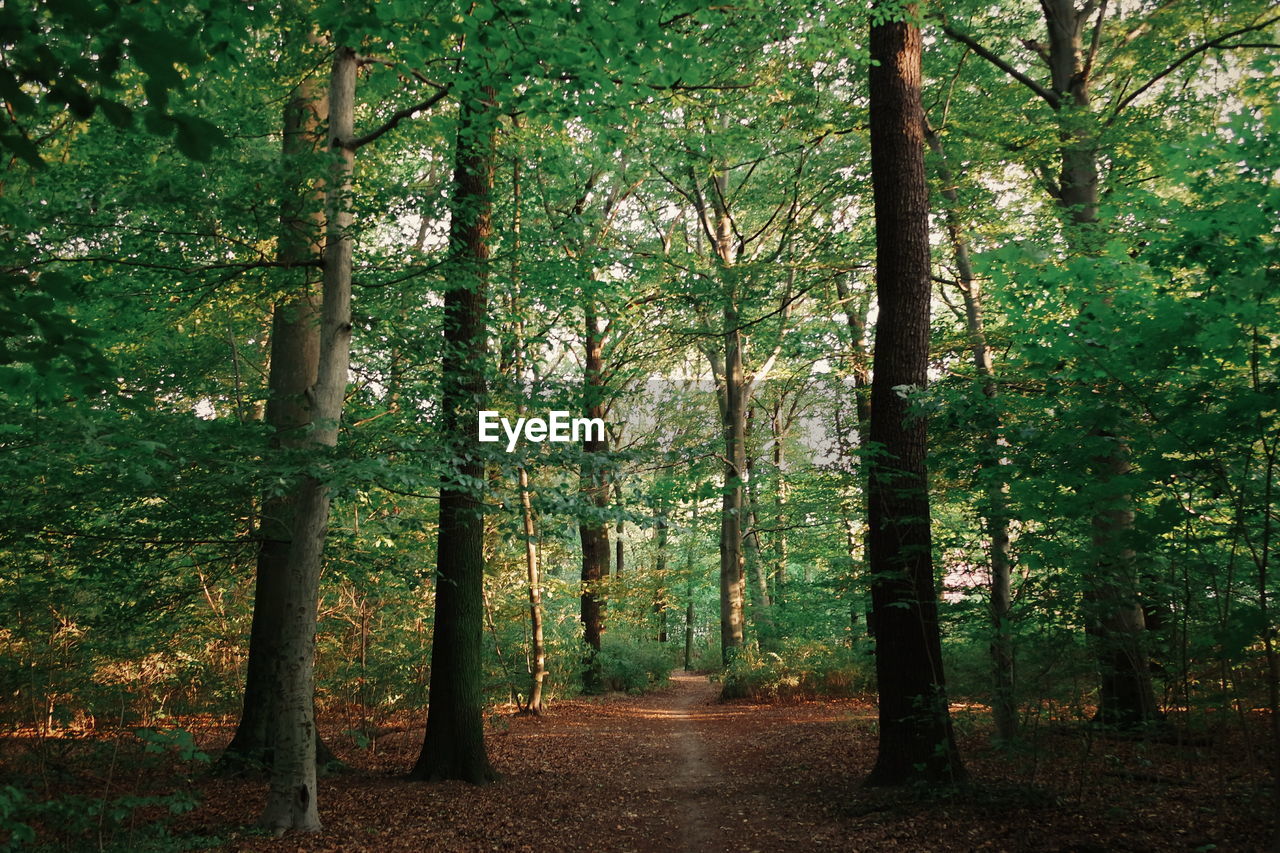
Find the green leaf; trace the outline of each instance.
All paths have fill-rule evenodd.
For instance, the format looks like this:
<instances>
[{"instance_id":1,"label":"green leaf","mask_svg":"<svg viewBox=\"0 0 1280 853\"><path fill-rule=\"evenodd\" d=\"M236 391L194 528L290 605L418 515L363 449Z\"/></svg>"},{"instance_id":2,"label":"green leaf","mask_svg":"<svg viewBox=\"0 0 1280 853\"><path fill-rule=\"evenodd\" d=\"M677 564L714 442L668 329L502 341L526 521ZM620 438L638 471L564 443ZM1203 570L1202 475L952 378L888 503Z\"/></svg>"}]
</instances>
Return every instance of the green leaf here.
<instances>
[{"instance_id":1,"label":"green leaf","mask_svg":"<svg viewBox=\"0 0 1280 853\"><path fill-rule=\"evenodd\" d=\"M213 123L199 117L177 114L172 117L177 126L176 143L181 153L194 160L205 162L209 160L215 147L225 143L225 137Z\"/></svg>"}]
</instances>

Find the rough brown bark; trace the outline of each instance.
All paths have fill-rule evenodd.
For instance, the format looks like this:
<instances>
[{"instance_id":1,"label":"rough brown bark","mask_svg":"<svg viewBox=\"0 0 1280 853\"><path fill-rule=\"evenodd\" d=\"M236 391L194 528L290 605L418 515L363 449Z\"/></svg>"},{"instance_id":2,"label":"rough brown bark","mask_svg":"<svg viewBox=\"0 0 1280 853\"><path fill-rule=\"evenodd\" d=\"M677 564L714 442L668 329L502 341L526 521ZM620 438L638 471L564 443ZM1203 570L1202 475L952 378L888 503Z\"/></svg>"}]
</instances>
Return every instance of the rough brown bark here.
<instances>
[{"instance_id":1,"label":"rough brown bark","mask_svg":"<svg viewBox=\"0 0 1280 853\"><path fill-rule=\"evenodd\" d=\"M608 526L600 517L587 517L579 523L582 552L581 620L584 628L584 640L588 648L583 670L583 689L593 694L603 689L598 656L601 646L605 615L605 601L601 586L609 571L610 554ZM583 411L586 418L603 418L605 385L602 332L593 294L587 294L584 306L584 388ZM597 439L588 432L583 441L583 458L580 490L587 503L598 512L608 507L609 487L604 469L608 447L607 433Z\"/></svg>"},{"instance_id":2,"label":"rough brown bark","mask_svg":"<svg viewBox=\"0 0 1280 853\"><path fill-rule=\"evenodd\" d=\"M926 426L923 418L911 414L902 388L922 388L927 382L931 286L928 229L928 200L923 157L923 117L920 99L921 38L917 26L907 21L891 21L871 27L870 113L872 174L876 223L878 316L873 366L870 436L876 454L869 460L868 511L872 605L875 620L877 685L879 694L879 750L868 783L889 785L956 781L963 775L946 701L932 560L926 465Z\"/></svg>"},{"instance_id":3,"label":"rough brown bark","mask_svg":"<svg viewBox=\"0 0 1280 853\"><path fill-rule=\"evenodd\" d=\"M427 727L422 749L410 777L428 781L456 779L482 785L498 778L487 756L483 725L482 662L484 539L483 500L475 485L483 481L485 469L476 433L476 413L485 401L488 346L486 321L495 154L496 111L492 103L494 92L486 88L462 99L458 121L450 232L450 265L444 300L440 430L445 456L460 459L455 479L447 480L440 489L435 606Z\"/></svg>"},{"instance_id":4,"label":"rough brown bark","mask_svg":"<svg viewBox=\"0 0 1280 853\"><path fill-rule=\"evenodd\" d=\"M323 481L308 474L298 492L289 551L276 678L278 691L275 706L275 745L270 790L262 823L278 834L291 830L316 833L321 827L317 810L314 702L314 661L317 600L330 505L329 487ZM315 449L317 458L336 445L347 382L351 332L352 190L354 97L357 64L354 50L339 46L334 54L329 91L328 144L334 156L326 192L326 231L319 364L315 383L309 391L313 420L303 446Z\"/></svg>"}]
</instances>

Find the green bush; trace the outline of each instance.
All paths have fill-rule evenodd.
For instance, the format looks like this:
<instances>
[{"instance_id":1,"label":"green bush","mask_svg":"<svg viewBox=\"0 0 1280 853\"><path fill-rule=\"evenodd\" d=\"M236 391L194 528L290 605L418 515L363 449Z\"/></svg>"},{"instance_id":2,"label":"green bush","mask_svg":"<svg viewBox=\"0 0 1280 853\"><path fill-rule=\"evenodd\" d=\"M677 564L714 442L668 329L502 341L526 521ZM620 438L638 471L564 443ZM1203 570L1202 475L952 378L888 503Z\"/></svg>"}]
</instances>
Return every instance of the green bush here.
<instances>
[{"instance_id":1,"label":"green bush","mask_svg":"<svg viewBox=\"0 0 1280 853\"><path fill-rule=\"evenodd\" d=\"M674 666L667 649L654 641L634 640L606 635L599 656L602 678L606 689L638 694L666 684Z\"/></svg>"},{"instance_id":2,"label":"green bush","mask_svg":"<svg viewBox=\"0 0 1280 853\"><path fill-rule=\"evenodd\" d=\"M845 646L833 647L811 641L787 641L779 652L760 652L755 646L744 649L731 663L722 677L722 699L744 698L765 702L826 697L847 697L865 693L871 682L871 673L867 660Z\"/></svg>"}]
</instances>

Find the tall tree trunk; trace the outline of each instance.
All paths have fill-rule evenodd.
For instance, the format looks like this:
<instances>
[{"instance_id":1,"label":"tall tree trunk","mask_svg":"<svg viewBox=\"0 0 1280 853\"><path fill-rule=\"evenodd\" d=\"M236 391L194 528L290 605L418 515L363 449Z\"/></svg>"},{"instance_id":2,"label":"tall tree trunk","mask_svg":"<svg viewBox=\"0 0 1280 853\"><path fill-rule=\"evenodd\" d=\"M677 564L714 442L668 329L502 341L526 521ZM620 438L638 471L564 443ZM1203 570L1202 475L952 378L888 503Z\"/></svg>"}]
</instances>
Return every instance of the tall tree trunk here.
<instances>
[{"instance_id":1,"label":"tall tree trunk","mask_svg":"<svg viewBox=\"0 0 1280 853\"><path fill-rule=\"evenodd\" d=\"M871 426L871 353L867 338L867 327L872 295L870 289L866 290L855 300L849 288L849 275L838 275L835 280L838 297L843 307L850 334L851 354L853 358L852 373L854 384L854 414L858 448L864 448L869 440ZM864 528L860 541L853 523L853 512L846 502L842 501L841 506L849 555L854 566L859 563L859 554L869 566L869 531ZM841 441L841 449L847 458L853 459L857 451L846 440ZM851 639L859 618L856 607L851 604L850 613ZM874 636L874 621L869 618L866 628L868 636ZM871 462L864 458L861 465L866 466Z\"/></svg>"},{"instance_id":2,"label":"tall tree trunk","mask_svg":"<svg viewBox=\"0 0 1280 853\"><path fill-rule=\"evenodd\" d=\"M980 509L989 539L991 646L993 677L993 715L998 739L1007 742L1016 738L1018 726L1013 648L1009 621L1012 609L1011 578L1011 542L1006 484L1001 472L1000 422L994 406L997 394L992 355L985 332L981 289L972 272L968 240L960 218L958 195L941 140L926 124L926 140L937 158L941 193L946 202L946 225L954 256L959 286L965 306L966 327L976 371L982 383L983 394L993 404L980 425L984 442L980 455L983 499Z\"/></svg>"},{"instance_id":3,"label":"tall tree trunk","mask_svg":"<svg viewBox=\"0 0 1280 853\"><path fill-rule=\"evenodd\" d=\"M317 601L330 504L329 486L311 475L304 477L296 502L287 567L278 661L274 756L270 790L262 824L279 834L291 829L313 833L321 828L317 810L314 702L314 661ZM317 458L336 445L347 384L351 330L352 215L351 199L354 152L352 148L356 63L355 51L339 46L334 55L329 93L328 141L334 157L326 193L327 216L319 365L315 384L311 391L312 423L303 445L314 449Z\"/></svg>"},{"instance_id":4,"label":"tall tree trunk","mask_svg":"<svg viewBox=\"0 0 1280 853\"><path fill-rule=\"evenodd\" d=\"M743 549L746 580L750 587L753 621L760 649L767 651L775 650L777 644L776 629L768 587L768 578L765 572L759 538L758 497L754 459L748 443L745 447L746 486L745 490L747 530L743 537ZM754 425L754 408L748 406L747 433L748 437Z\"/></svg>"},{"instance_id":5,"label":"tall tree trunk","mask_svg":"<svg viewBox=\"0 0 1280 853\"><path fill-rule=\"evenodd\" d=\"M584 640L588 647L583 673L584 690L590 694L603 690L599 658L604 627L605 609L602 582L608 576L610 557L608 526L603 519L592 515L579 522L579 531L582 549L582 564L581 619L584 629ZM586 418L604 418L604 387L603 338L593 293L587 293L584 306L584 387L583 410ZM596 439L588 429L583 441L583 456L580 491L593 509L601 511L608 507L609 486L604 468L608 449L607 433Z\"/></svg>"},{"instance_id":6,"label":"tall tree trunk","mask_svg":"<svg viewBox=\"0 0 1280 853\"><path fill-rule=\"evenodd\" d=\"M1060 98L1057 112L1060 165L1058 199L1076 230L1069 237L1075 251L1089 252L1096 248L1099 176L1094 141L1089 131L1091 98L1089 74L1083 67L1082 31L1087 21L1086 14L1075 9L1075 0L1044 0L1042 4L1048 33L1048 57L1053 91Z\"/></svg>"},{"instance_id":7,"label":"tall tree trunk","mask_svg":"<svg viewBox=\"0 0 1280 853\"><path fill-rule=\"evenodd\" d=\"M920 100L921 39L918 27L907 21L890 21L871 27L870 112L872 173L876 221L878 318L873 366L870 439L881 451L869 464L868 502L871 587L876 637L876 668L879 697L879 750L868 783L894 785L916 781L943 782L959 780L963 772L953 734L945 691L932 560L926 458L926 424L922 417L912 415L900 388L923 388L927 381L931 287L928 227L928 201L923 154L923 114Z\"/></svg>"},{"instance_id":8,"label":"tall tree trunk","mask_svg":"<svg viewBox=\"0 0 1280 853\"><path fill-rule=\"evenodd\" d=\"M742 353L742 338L735 285L729 280L723 308L725 366L722 432L725 445L720 543L720 612L722 662L726 667L733 660L744 641L744 614L745 580L742 529L744 506L746 389ZM736 279L736 271L726 267L725 274L728 279Z\"/></svg>"},{"instance_id":9,"label":"tall tree trunk","mask_svg":"<svg viewBox=\"0 0 1280 853\"><path fill-rule=\"evenodd\" d=\"M685 588L685 601L684 652L683 659L685 672L692 669L693 649L695 629L694 624L695 620L694 583L695 553L694 542L697 535L698 503L696 496L693 502L686 549L685 572L686 579Z\"/></svg>"},{"instance_id":10,"label":"tall tree trunk","mask_svg":"<svg viewBox=\"0 0 1280 853\"><path fill-rule=\"evenodd\" d=\"M526 563L531 633L531 655L533 663L527 710L534 714L541 714L543 685L546 673L546 654L543 627L542 600L535 527L530 495L528 474L525 465L520 465L518 472Z\"/></svg>"},{"instance_id":11,"label":"tall tree trunk","mask_svg":"<svg viewBox=\"0 0 1280 853\"><path fill-rule=\"evenodd\" d=\"M529 606L532 668L530 674L531 683L526 710L534 714L541 714L543 686L546 674L546 652L543 625L542 594L535 524L532 506L527 465L521 464L518 470L518 481L524 537ZM512 287L509 306L511 315L514 319L510 356L518 382L523 380L527 357L524 322L521 315L520 294L522 283L520 264L522 209L521 159L516 155L512 165L512 242L511 267ZM519 115L513 115L512 120L513 127L520 128ZM523 416L526 408L522 401L518 413Z\"/></svg>"},{"instance_id":12,"label":"tall tree trunk","mask_svg":"<svg viewBox=\"0 0 1280 853\"><path fill-rule=\"evenodd\" d=\"M774 521L777 531L775 536L772 604L783 606L789 559L789 540L786 532L788 487L784 471L785 452L784 443L786 430L783 426L781 416L781 401L775 401L771 411L770 423L771 451L775 479L774 500Z\"/></svg>"},{"instance_id":13,"label":"tall tree trunk","mask_svg":"<svg viewBox=\"0 0 1280 853\"><path fill-rule=\"evenodd\" d=\"M744 642L746 592L742 534L744 501L746 419L749 396L744 360L739 297L739 272L735 267L737 253L731 216L727 204L729 193L727 171L721 165L711 177L712 190L706 198L699 189L700 179L691 171L690 177L697 202L697 215L711 243L721 278L722 347L719 352L708 350L707 354L719 379L718 396L724 452L720 540L720 614L722 663L727 667Z\"/></svg>"},{"instance_id":14,"label":"tall tree trunk","mask_svg":"<svg viewBox=\"0 0 1280 853\"><path fill-rule=\"evenodd\" d=\"M616 522L615 533L615 557L613 573L614 577L621 577L624 572L625 549L624 545L625 523L623 518L619 517ZM623 504L622 484L620 479L615 479L613 488L616 507L621 508Z\"/></svg>"},{"instance_id":15,"label":"tall tree trunk","mask_svg":"<svg viewBox=\"0 0 1280 853\"><path fill-rule=\"evenodd\" d=\"M1093 473L1105 497L1095 509L1092 520L1093 570L1086 574L1085 602L1088 630L1096 646L1101 677L1097 721L1111 725L1136 726L1161 720L1151 678L1145 637L1146 625L1138 594L1135 555L1127 543L1135 519L1130 495L1112 495L1108 483L1132 470L1123 425L1099 424L1092 433L1109 449L1094 460ZM1057 111L1060 163L1057 199L1066 217L1067 241L1073 254L1086 255L1100 252L1105 232L1098 215L1099 179L1095 141L1091 129L1090 73L1084 66L1082 32L1088 21L1086 11L1076 10L1075 0L1046 0L1042 3L1048 34L1048 53L1053 91L1061 99Z\"/></svg>"},{"instance_id":16,"label":"tall tree trunk","mask_svg":"<svg viewBox=\"0 0 1280 853\"><path fill-rule=\"evenodd\" d=\"M328 108L327 93L319 80L307 77L291 93L284 107L282 164L285 177L281 191L281 228L276 259L295 281L273 309L266 419L273 429L272 450L303 447L312 415L305 393L316 383L320 345L320 282L319 263L324 225L324 193L320 182L308 179L310 160L323 149ZM254 601L242 714L226 755L270 767L275 673L283 615L285 578L297 491L264 499L260 515Z\"/></svg>"},{"instance_id":17,"label":"tall tree trunk","mask_svg":"<svg viewBox=\"0 0 1280 853\"><path fill-rule=\"evenodd\" d=\"M660 500L657 509L657 517L655 521L655 589L653 601L653 611L657 617L658 627L656 634L657 642L665 644L668 640L668 611L669 607L667 582L668 568L668 547L669 539L666 501Z\"/></svg>"},{"instance_id":18,"label":"tall tree trunk","mask_svg":"<svg viewBox=\"0 0 1280 853\"><path fill-rule=\"evenodd\" d=\"M458 122L450 233L451 273L444 296L441 396L441 439L445 456L460 459L455 479L443 483L440 494L435 605L427 727L422 749L410 777L430 781L456 779L482 785L497 778L486 753L483 728L482 663L484 540L483 500L475 485L483 480L485 470L475 429L476 411L485 404L487 355L487 301L495 153L496 110L493 90L486 87L462 100Z\"/></svg>"}]
</instances>

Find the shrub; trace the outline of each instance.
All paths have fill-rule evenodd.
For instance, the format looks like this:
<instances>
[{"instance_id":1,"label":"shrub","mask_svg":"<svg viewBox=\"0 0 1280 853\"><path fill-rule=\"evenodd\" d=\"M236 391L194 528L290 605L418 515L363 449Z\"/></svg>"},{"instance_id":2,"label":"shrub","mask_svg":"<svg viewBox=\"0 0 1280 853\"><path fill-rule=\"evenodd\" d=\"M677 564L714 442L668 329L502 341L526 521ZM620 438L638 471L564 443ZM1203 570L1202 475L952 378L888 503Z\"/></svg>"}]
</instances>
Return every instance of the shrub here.
<instances>
[{"instance_id":1,"label":"shrub","mask_svg":"<svg viewBox=\"0 0 1280 853\"><path fill-rule=\"evenodd\" d=\"M673 665L667 650L656 642L605 636L599 656L602 677L606 689L638 694L663 685L668 681Z\"/></svg>"},{"instance_id":2,"label":"shrub","mask_svg":"<svg viewBox=\"0 0 1280 853\"><path fill-rule=\"evenodd\" d=\"M731 663L722 677L722 699L744 698L764 702L827 697L848 697L862 694L869 687L871 675L866 660L847 647L833 647L810 641L785 641L780 652L761 652L754 647L745 648Z\"/></svg>"}]
</instances>

